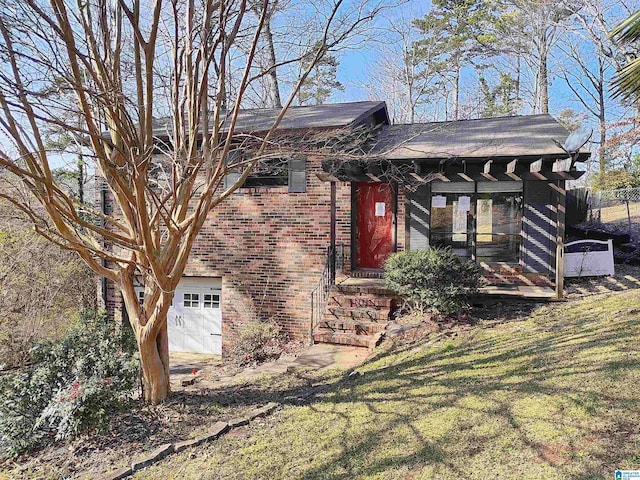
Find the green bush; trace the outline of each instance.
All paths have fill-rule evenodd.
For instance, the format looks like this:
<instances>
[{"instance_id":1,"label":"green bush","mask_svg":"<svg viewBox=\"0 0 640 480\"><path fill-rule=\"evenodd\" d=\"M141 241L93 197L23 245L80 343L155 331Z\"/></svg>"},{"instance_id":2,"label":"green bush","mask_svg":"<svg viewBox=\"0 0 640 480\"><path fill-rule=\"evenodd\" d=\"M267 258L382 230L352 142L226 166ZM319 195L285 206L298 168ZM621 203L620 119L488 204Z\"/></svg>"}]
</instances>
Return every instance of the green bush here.
<instances>
[{"instance_id":1,"label":"green bush","mask_svg":"<svg viewBox=\"0 0 640 480\"><path fill-rule=\"evenodd\" d=\"M0 376L0 456L19 454L61 439L70 438L89 428L104 426L109 414L130 398L136 385L138 370L138 361L130 354L122 350L120 340L114 333L114 325L103 316L84 311L60 341L39 343L32 353L35 364L16 373Z\"/></svg>"},{"instance_id":2,"label":"green bush","mask_svg":"<svg viewBox=\"0 0 640 480\"><path fill-rule=\"evenodd\" d=\"M475 262L465 261L450 249L432 248L428 250L420 250L401 252L392 255L385 264L385 284L387 288L404 297L412 307L421 311L430 311L446 315L451 315L468 306L467 302L468 296L476 292L481 280L480 273L480 268Z\"/></svg>"},{"instance_id":3,"label":"green bush","mask_svg":"<svg viewBox=\"0 0 640 480\"><path fill-rule=\"evenodd\" d=\"M266 321L264 322L255 322L240 326L235 340L230 351L230 358L233 363L240 366L250 364L260 363L270 359L278 358L285 348L287 337L282 333L279 325L272 321Z\"/></svg>"}]
</instances>

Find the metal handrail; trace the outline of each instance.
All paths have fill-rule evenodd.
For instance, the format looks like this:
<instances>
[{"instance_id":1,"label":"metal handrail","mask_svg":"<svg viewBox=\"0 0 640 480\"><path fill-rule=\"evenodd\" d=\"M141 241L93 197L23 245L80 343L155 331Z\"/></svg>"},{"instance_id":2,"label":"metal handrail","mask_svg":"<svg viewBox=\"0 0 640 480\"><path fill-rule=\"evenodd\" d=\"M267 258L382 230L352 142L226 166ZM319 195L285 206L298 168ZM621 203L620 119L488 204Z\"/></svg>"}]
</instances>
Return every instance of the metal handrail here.
<instances>
[{"instance_id":1,"label":"metal handrail","mask_svg":"<svg viewBox=\"0 0 640 480\"><path fill-rule=\"evenodd\" d=\"M313 330L322 320L328 301L331 290L335 283L336 272L338 268L342 271L344 263L344 244L340 244L337 248L331 246L327 248L327 255L324 268L320 279L317 285L310 293L310 337L313 341Z\"/></svg>"}]
</instances>

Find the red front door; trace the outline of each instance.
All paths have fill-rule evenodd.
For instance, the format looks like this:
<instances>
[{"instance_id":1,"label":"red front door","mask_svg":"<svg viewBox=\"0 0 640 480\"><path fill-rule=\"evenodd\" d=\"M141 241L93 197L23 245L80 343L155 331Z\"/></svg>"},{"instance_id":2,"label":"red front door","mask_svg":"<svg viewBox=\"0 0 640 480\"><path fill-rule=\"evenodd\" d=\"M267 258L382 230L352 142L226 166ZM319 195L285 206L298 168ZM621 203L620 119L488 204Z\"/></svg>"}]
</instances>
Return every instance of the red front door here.
<instances>
[{"instance_id":1,"label":"red front door","mask_svg":"<svg viewBox=\"0 0 640 480\"><path fill-rule=\"evenodd\" d=\"M394 194L390 184L378 182L374 183L356 183L356 219L357 227L356 250L357 268L382 268L385 262L393 250L393 208Z\"/></svg>"}]
</instances>

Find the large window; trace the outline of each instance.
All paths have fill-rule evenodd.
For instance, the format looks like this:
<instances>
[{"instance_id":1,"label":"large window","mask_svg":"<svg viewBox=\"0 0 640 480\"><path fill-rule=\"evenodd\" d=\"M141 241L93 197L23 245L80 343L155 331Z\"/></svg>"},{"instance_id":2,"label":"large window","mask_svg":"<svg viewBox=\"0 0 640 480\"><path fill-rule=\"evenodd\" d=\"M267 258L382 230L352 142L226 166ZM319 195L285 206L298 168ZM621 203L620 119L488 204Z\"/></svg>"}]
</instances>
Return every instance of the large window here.
<instances>
[{"instance_id":1,"label":"large window","mask_svg":"<svg viewBox=\"0 0 640 480\"><path fill-rule=\"evenodd\" d=\"M431 232L430 245L437 246L449 246L459 255L465 257L472 257L472 244L473 238L471 208L471 195L464 193L437 193L432 196Z\"/></svg>"},{"instance_id":2,"label":"large window","mask_svg":"<svg viewBox=\"0 0 640 480\"><path fill-rule=\"evenodd\" d=\"M521 193L488 193L478 194L476 201L476 257L479 262L502 262L517 263L519 259L521 236L522 208L523 198Z\"/></svg>"},{"instance_id":3,"label":"large window","mask_svg":"<svg viewBox=\"0 0 640 480\"><path fill-rule=\"evenodd\" d=\"M503 185L491 182L484 184L433 185L431 200L430 246L450 246L459 256L475 258L479 262L495 262L518 263L520 250L523 197L521 182L504 182ZM467 190L447 193L447 189ZM507 191L498 191L501 187Z\"/></svg>"}]
</instances>

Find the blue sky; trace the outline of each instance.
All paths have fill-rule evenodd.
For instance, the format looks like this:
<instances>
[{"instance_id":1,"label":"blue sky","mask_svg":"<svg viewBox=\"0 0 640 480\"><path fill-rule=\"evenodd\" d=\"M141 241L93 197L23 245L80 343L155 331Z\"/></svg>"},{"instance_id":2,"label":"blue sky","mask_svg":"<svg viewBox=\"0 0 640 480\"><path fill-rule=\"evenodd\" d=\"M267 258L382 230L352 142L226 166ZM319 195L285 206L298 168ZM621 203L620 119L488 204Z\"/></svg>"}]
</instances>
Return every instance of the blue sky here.
<instances>
[{"instance_id":1,"label":"blue sky","mask_svg":"<svg viewBox=\"0 0 640 480\"><path fill-rule=\"evenodd\" d=\"M372 80L369 74L380 55L381 45L374 41L369 43L366 47L361 44L355 49L344 51L339 55L340 63L338 74L338 78L345 88L345 92L335 92L331 99L332 102L365 100L369 98L369 92L361 85ZM567 108L571 108L579 112L584 111L584 107L579 103L563 79L554 74L554 68L560 61L555 58L550 60L550 113L556 114ZM373 28L383 28L390 21L397 21L399 17L410 18L420 17L429 11L431 3L417 0L410 0L395 8L386 12L375 20ZM467 70L466 75L467 85L475 83L475 73ZM588 62L593 60L590 58L591 52L585 50L584 55ZM612 108L609 115L614 116L621 112ZM530 113L526 107L520 113L525 114ZM382 31L378 39L384 39Z\"/></svg>"}]
</instances>

